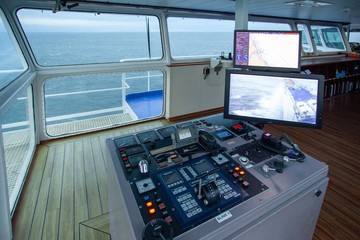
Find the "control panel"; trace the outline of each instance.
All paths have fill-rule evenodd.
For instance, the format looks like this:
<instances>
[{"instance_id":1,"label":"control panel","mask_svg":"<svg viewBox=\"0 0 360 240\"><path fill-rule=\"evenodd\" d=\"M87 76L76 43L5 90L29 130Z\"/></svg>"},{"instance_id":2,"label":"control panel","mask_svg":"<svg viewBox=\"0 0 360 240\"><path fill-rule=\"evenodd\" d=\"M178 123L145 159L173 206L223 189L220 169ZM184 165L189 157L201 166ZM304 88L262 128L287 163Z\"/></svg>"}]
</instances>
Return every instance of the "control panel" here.
<instances>
[{"instance_id":1,"label":"control panel","mask_svg":"<svg viewBox=\"0 0 360 240\"><path fill-rule=\"evenodd\" d=\"M282 182L274 188L274 182L267 180L278 174L285 174L287 170L303 163L303 155L300 150L267 133L260 130L250 124L232 120L226 121L216 117L186 122L110 139L110 147L117 156L112 156L115 165L118 166L116 175L121 176L121 185L130 190L124 197L138 207L127 210L133 214L138 213L142 220L142 239L173 239L213 219L220 223L225 218L230 215L229 211L235 207L249 202L256 197L256 202L261 202L257 196L264 192L274 194L280 187Z\"/></svg>"}]
</instances>

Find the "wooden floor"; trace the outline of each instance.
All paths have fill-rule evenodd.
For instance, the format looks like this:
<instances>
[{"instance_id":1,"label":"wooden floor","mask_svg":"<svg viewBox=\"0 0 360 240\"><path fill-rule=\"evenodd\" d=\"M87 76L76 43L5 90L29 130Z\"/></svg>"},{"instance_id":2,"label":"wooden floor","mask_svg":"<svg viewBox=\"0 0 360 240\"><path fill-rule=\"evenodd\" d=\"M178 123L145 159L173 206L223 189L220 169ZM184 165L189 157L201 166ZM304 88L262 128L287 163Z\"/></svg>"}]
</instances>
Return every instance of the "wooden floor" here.
<instances>
[{"instance_id":1,"label":"wooden floor","mask_svg":"<svg viewBox=\"0 0 360 240\"><path fill-rule=\"evenodd\" d=\"M29 239L33 240L44 239L80 239L79 226L85 221L106 214L108 210L106 166L105 161L105 139L111 137L161 126L167 123L163 121L156 121L119 129L44 143L39 146L31 167L28 178L13 218L13 229L14 239ZM322 130L273 126L266 126L265 129L278 136L285 131L306 153L328 164L330 168L329 173L330 181L313 239L360 239L360 97L360 93L337 97L326 101Z\"/></svg>"}]
</instances>

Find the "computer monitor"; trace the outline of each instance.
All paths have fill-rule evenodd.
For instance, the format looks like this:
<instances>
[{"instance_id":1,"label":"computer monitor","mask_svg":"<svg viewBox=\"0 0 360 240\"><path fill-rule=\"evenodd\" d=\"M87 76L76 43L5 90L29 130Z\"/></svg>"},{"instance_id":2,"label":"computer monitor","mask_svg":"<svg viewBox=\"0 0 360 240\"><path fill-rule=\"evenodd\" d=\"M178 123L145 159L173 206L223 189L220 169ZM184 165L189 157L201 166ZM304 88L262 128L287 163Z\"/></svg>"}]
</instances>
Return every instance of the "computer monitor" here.
<instances>
[{"instance_id":1,"label":"computer monitor","mask_svg":"<svg viewBox=\"0 0 360 240\"><path fill-rule=\"evenodd\" d=\"M320 75L308 75L297 73L265 72L261 71L249 71L237 69L228 69L226 72L225 87L224 118L248 121L252 123L269 123L290 125L304 127L321 128L322 123L324 80L324 76Z\"/></svg>"},{"instance_id":2,"label":"computer monitor","mask_svg":"<svg viewBox=\"0 0 360 240\"><path fill-rule=\"evenodd\" d=\"M234 35L234 57L233 68L245 68L257 70L285 71L286 72L300 72L301 62L301 32L297 31L268 31L246 30L235 30Z\"/></svg>"}]
</instances>

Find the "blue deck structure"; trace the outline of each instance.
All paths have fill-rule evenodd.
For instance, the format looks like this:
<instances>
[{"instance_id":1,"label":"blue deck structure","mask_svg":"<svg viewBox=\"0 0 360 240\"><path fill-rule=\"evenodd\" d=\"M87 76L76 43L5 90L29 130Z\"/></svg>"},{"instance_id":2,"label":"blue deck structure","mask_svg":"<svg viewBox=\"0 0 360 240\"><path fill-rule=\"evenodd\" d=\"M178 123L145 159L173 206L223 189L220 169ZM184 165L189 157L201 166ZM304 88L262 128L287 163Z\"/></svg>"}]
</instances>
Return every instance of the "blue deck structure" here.
<instances>
[{"instance_id":1,"label":"blue deck structure","mask_svg":"<svg viewBox=\"0 0 360 240\"><path fill-rule=\"evenodd\" d=\"M161 90L157 90L153 91L137 93L130 94L126 96L126 101L129 106L139 119L149 118L159 116L162 114L163 110L163 91Z\"/></svg>"}]
</instances>

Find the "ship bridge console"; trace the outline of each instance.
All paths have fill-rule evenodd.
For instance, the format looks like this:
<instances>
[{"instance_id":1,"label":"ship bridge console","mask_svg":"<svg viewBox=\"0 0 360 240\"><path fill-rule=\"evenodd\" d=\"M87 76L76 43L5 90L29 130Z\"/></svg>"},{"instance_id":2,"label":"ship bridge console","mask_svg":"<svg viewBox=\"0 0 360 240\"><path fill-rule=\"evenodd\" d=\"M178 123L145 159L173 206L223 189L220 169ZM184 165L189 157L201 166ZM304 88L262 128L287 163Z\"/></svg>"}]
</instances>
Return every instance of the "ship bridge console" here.
<instances>
[{"instance_id":1,"label":"ship bridge console","mask_svg":"<svg viewBox=\"0 0 360 240\"><path fill-rule=\"evenodd\" d=\"M305 154L286 137L290 141L284 141L248 123L223 118L221 114L209 117L176 124L123 136L114 137L106 141L108 148L108 177L111 239L238 239L246 237L250 239L311 239L318 217L328 182L328 166Z\"/></svg>"}]
</instances>

